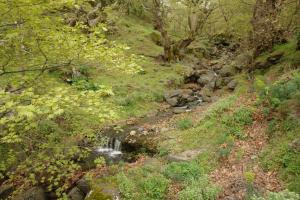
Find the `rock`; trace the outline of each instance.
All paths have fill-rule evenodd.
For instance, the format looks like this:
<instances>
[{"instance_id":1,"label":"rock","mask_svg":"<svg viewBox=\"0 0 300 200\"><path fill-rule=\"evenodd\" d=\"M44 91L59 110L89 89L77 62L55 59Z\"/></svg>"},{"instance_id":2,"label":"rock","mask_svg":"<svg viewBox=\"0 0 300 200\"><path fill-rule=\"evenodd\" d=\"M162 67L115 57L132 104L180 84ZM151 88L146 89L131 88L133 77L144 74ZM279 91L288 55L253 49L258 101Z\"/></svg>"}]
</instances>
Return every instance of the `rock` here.
<instances>
[{"instance_id":1,"label":"rock","mask_svg":"<svg viewBox=\"0 0 300 200\"><path fill-rule=\"evenodd\" d=\"M208 70L198 69L194 69L194 70L189 73L189 74L184 77L184 83L197 83L197 81L201 75L205 74L209 71Z\"/></svg>"},{"instance_id":2,"label":"rock","mask_svg":"<svg viewBox=\"0 0 300 200\"><path fill-rule=\"evenodd\" d=\"M199 154L203 153L206 150L204 149L197 149L193 150L188 150L178 154L171 154L167 156L167 160L171 161L172 162L180 162L189 161L193 160L197 158Z\"/></svg>"},{"instance_id":3,"label":"rock","mask_svg":"<svg viewBox=\"0 0 300 200\"><path fill-rule=\"evenodd\" d=\"M215 72L211 71L209 72L205 73L207 74L200 75L199 79L196 81L202 86L204 86L210 83L214 83L216 80L217 74L216 76Z\"/></svg>"},{"instance_id":4,"label":"rock","mask_svg":"<svg viewBox=\"0 0 300 200\"><path fill-rule=\"evenodd\" d=\"M277 52L273 53L265 59L257 60L254 64L255 69L267 69L271 66L276 64L279 63L280 59L283 57L284 53L285 52Z\"/></svg>"},{"instance_id":5,"label":"rock","mask_svg":"<svg viewBox=\"0 0 300 200\"><path fill-rule=\"evenodd\" d=\"M235 60L232 64L236 69L240 71L245 68L247 68L252 61L252 53L249 51L243 53L238 55L235 59Z\"/></svg>"},{"instance_id":6,"label":"rock","mask_svg":"<svg viewBox=\"0 0 300 200\"><path fill-rule=\"evenodd\" d=\"M259 60L254 63L254 68L257 69L268 69L271 65L268 61L264 60Z\"/></svg>"},{"instance_id":7,"label":"rock","mask_svg":"<svg viewBox=\"0 0 300 200\"><path fill-rule=\"evenodd\" d=\"M222 82L222 86L227 86L233 79L233 77L225 77L221 80L224 80Z\"/></svg>"},{"instance_id":8,"label":"rock","mask_svg":"<svg viewBox=\"0 0 300 200\"><path fill-rule=\"evenodd\" d=\"M18 200L46 200L46 196L45 191L43 188L39 187L34 187L26 191L22 194L21 194L14 199Z\"/></svg>"},{"instance_id":9,"label":"rock","mask_svg":"<svg viewBox=\"0 0 300 200\"><path fill-rule=\"evenodd\" d=\"M212 102L212 98L208 96L202 96L203 103L204 102L208 102L208 103Z\"/></svg>"},{"instance_id":10,"label":"rock","mask_svg":"<svg viewBox=\"0 0 300 200\"><path fill-rule=\"evenodd\" d=\"M218 89L220 89L222 87L223 83L223 79L221 77L217 77L215 84L215 88Z\"/></svg>"},{"instance_id":11,"label":"rock","mask_svg":"<svg viewBox=\"0 0 300 200\"><path fill-rule=\"evenodd\" d=\"M196 100L196 99L193 95L193 90L189 89L182 89L180 90L176 90L165 94L165 99L168 104L174 107L177 106L184 106L189 102Z\"/></svg>"},{"instance_id":12,"label":"rock","mask_svg":"<svg viewBox=\"0 0 300 200\"><path fill-rule=\"evenodd\" d=\"M173 113L178 114L185 113L187 111L187 107L176 107L174 108L173 109Z\"/></svg>"},{"instance_id":13,"label":"rock","mask_svg":"<svg viewBox=\"0 0 300 200\"><path fill-rule=\"evenodd\" d=\"M197 91L201 89L201 88L198 84L192 83L187 83L189 84L185 84L183 87L183 89L189 89L193 91Z\"/></svg>"},{"instance_id":14,"label":"rock","mask_svg":"<svg viewBox=\"0 0 300 200\"><path fill-rule=\"evenodd\" d=\"M164 97L165 99L170 98L176 97L180 95L181 94L181 90L175 90L167 92L164 94Z\"/></svg>"},{"instance_id":15,"label":"rock","mask_svg":"<svg viewBox=\"0 0 300 200\"><path fill-rule=\"evenodd\" d=\"M276 53L272 53L267 59L268 62L273 65L278 63L283 56L284 54L284 52L274 52Z\"/></svg>"},{"instance_id":16,"label":"rock","mask_svg":"<svg viewBox=\"0 0 300 200\"><path fill-rule=\"evenodd\" d=\"M238 84L236 80L233 80L229 82L227 86L230 90L234 90L237 86L237 84Z\"/></svg>"},{"instance_id":17,"label":"rock","mask_svg":"<svg viewBox=\"0 0 300 200\"><path fill-rule=\"evenodd\" d=\"M78 180L76 184L78 188L79 188L81 192L83 192L84 195L87 195L91 189L91 188L88 182L85 178L80 179L79 182Z\"/></svg>"},{"instance_id":18,"label":"rock","mask_svg":"<svg viewBox=\"0 0 300 200\"><path fill-rule=\"evenodd\" d=\"M225 77L229 77L235 75L236 72L234 67L230 65L226 65L228 66L225 66L220 70L219 71L220 76Z\"/></svg>"},{"instance_id":19,"label":"rock","mask_svg":"<svg viewBox=\"0 0 300 200\"><path fill-rule=\"evenodd\" d=\"M136 135L136 131L134 130L133 129L130 133L130 136L135 136Z\"/></svg>"},{"instance_id":20,"label":"rock","mask_svg":"<svg viewBox=\"0 0 300 200\"><path fill-rule=\"evenodd\" d=\"M84 200L85 196L83 192L77 187L74 187L68 194L69 199L72 200Z\"/></svg>"},{"instance_id":21,"label":"rock","mask_svg":"<svg viewBox=\"0 0 300 200\"><path fill-rule=\"evenodd\" d=\"M166 101L169 105L174 106L176 106L178 103L178 98L177 97L173 97L171 98L167 98Z\"/></svg>"}]
</instances>

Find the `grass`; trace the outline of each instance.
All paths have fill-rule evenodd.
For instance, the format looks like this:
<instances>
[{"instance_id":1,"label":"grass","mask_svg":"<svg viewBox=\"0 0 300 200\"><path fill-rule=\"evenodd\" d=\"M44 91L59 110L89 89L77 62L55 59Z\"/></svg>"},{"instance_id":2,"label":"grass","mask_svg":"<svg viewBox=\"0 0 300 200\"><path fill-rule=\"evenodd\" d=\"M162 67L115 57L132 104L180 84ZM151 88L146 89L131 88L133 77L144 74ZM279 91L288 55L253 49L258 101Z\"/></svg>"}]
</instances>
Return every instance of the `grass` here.
<instances>
[{"instance_id":1,"label":"grass","mask_svg":"<svg viewBox=\"0 0 300 200\"><path fill-rule=\"evenodd\" d=\"M185 130L191 128L193 125L193 121L189 118L184 118L186 119L182 119L177 121L177 127L181 130Z\"/></svg>"},{"instance_id":2,"label":"grass","mask_svg":"<svg viewBox=\"0 0 300 200\"><path fill-rule=\"evenodd\" d=\"M299 147L299 141L295 138L300 138L300 121L299 117L300 103L300 83L299 72L298 75L291 76L289 81L278 82L270 86L267 93L265 92L262 98L265 107L269 109L268 116L271 120L269 122L268 134L270 139L269 143L262 153L261 156L261 162L264 167L269 170L277 170L279 173L281 178L290 190L295 192L300 193L300 172L299 168L300 164Z\"/></svg>"}]
</instances>

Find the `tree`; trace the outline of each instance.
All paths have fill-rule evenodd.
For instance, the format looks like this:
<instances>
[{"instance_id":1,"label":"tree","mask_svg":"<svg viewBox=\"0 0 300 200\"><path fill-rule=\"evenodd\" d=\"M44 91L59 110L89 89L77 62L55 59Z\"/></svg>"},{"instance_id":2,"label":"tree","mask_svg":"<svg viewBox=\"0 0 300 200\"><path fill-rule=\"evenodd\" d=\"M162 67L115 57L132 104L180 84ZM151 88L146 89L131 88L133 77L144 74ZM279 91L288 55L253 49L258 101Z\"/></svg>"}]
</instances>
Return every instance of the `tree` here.
<instances>
[{"instance_id":1,"label":"tree","mask_svg":"<svg viewBox=\"0 0 300 200\"><path fill-rule=\"evenodd\" d=\"M92 9L94 7L79 0L75 5L73 0L57 1L16 0L11 1L0 1L0 118L0 182L8 182L13 184L19 193L22 189L37 185L43 185L50 191L55 191L60 198L72 183L72 177L81 173L81 168L77 161L86 157L91 150L90 146L83 146L77 145L84 140L90 145L99 140L92 126L96 128L106 121L114 119L117 115L117 109L103 98L114 94L109 86L98 85L92 88L79 86L75 87L61 83L52 72L66 70L76 73L79 69L86 70L91 67L114 70L120 72L137 73L142 69L137 63L140 58L127 52L128 46L108 41L105 36L106 28L105 24L98 24L92 27L85 23L78 21L75 26L70 26L63 20L63 16L66 12L77 10L82 6ZM91 127L87 127L79 125L82 121ZM83 128L73 128L78 126Z\"/></svg>"},{"instance_id":2,"label":"tree","mask_svg":"<svg viewBox=\"0 0 300 200\"><path fill-rule=\"evenodd\" d=\"M282 9L283 4L284 0L256 0L253 13L253 17L251 22L253 29L252 38L251 42L253 45L253 57L255 58L263 52L272 49L273 45L279 41L282 37L282 33L278 26L279 21L278 18Z\"/></svg>"},{"instance_id":3,"label":"tree","mask_svg":"<svg viewBox=\"0 0 300 200\"><path fill-rule=\"evenodd\" d=\"M163 57L165 61L169 61L174 60L181 59L183 53L186 49L196 38L201 32L208 18L214 9L209 0L198 0L194 1L190 0L180 1L175 1L181 8L186 10L187 25L188 29L187 35L183 39L173 42L172 41L167 29L168 23L168 15L170 14L171 10L165 1L159 0L153 0L153 8L155 28L161 33L162 41L164 49L164 53Z\"/></svg>"}]
</instances>

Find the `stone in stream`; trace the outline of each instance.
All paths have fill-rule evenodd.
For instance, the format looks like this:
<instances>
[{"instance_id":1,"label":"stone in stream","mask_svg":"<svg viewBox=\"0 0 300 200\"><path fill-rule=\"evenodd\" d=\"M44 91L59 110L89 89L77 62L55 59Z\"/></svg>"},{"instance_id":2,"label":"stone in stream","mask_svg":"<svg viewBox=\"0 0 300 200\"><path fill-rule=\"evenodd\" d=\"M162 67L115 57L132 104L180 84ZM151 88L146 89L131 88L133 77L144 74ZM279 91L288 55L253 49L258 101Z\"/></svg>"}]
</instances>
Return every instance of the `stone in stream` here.
<instances>
[{"instance_id":1,"label":"stone in stream","mask_svg":"<svg viewBox=\"0 0 300 200\"><path fill-rule=\"evenodd\" d=\"M184 107L174 107L173 110L174 115L175 114L179 114L187 112L187 107L186 106Z\"/></svg>"}]
</instances>

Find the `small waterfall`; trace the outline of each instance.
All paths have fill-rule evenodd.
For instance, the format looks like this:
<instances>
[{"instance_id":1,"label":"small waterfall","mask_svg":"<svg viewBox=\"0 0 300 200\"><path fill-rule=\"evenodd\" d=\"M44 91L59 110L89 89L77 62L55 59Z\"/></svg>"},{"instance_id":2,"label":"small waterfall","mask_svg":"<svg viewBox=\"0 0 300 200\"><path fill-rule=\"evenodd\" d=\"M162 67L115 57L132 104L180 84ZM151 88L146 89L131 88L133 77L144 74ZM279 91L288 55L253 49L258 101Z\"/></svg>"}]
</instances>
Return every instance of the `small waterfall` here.
<instances>
[{"instance_id":1,"label":"small waterfall","mask_svg":"<svg viewBox=\"0 0 300 200\"><path fill-rule=\"evenodd\" d=\"M105 146L99 147L96 150L99 154L106 155L111 158L114 158L122 155L121 146L121 141L119 139L115 138L110 138Z\"/></svg>"}]
</instances>

